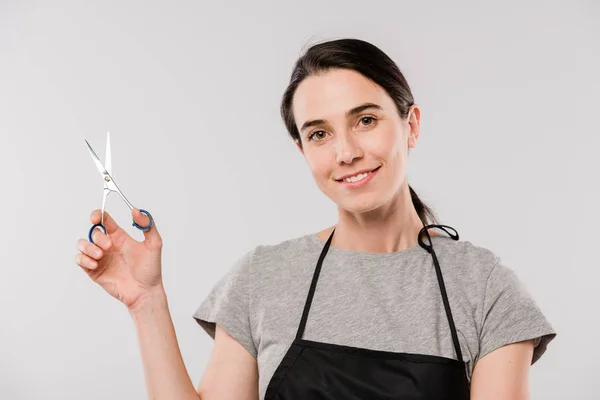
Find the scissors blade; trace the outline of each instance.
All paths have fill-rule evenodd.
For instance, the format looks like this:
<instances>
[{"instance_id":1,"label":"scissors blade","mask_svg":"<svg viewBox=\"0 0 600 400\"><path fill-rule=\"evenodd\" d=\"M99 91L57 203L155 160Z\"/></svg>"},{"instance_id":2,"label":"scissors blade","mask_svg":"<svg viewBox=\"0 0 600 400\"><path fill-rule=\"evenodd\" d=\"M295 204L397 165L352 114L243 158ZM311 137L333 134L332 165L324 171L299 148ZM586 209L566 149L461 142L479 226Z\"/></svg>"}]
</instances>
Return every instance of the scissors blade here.
<instances>
[{"instance_id":1,"label":"scissors blade","mask_svg":"<svg viewBox=\"0 0 600 400\"><path fill-rule=\"evenodd\" d=\"M100 161L98 157L93 149L86 139L84 139L86 143L91 156L99 172L103 177L108 176L112 179L112 178L103 165Z\"/></svg>"},{"instance_id":2,"label":"scissors blade","mask_svg":"<svg viewBox=\"0 0 600 400\"><path fill-rule=\"evenodd\" d=\"M100 161L98 157L93 149L89 143L85 140L86 143L91 156L98 170L103 177L104 185L104 197L103 204L106 198L107 192L117 192L123 199L130 209L133 209L133 206L127 199L118 187L114 181L112 177L106 170L106 169Z\"/></svg>"},{"instance_id":3,"label":"scissors blade","mask_svg":"<svg viewBox=\"0 0 600 400\"><path fill-rule=\"evenodd\" d=\"M112 174L111 150L110 135L109 131L108 133L107 131L106 147L105 152L105 165L104 163L105 169L109 175Z\"/></svg>"}]
</instances>

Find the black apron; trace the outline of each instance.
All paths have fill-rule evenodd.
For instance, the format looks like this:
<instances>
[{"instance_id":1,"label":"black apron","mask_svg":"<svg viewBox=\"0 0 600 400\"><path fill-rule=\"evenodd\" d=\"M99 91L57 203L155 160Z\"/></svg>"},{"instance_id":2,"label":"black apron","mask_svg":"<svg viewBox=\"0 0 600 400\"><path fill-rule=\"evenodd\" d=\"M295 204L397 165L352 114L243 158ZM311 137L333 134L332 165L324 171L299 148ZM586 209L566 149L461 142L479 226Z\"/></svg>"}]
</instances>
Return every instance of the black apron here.
<instances>
[{"instance_id":1,"label":"black apron","mask_svg":"<svg viewBox=\"0 0 600 400\"><path fill-rule=\"evenodd\" d=\"M322 251L317 263L296 337L272 377L266 391L265 400L396 400L465 400L470 398L466 367L464 363L439 264L427 228L440 228L450 235L454 240L458 240L458 233L451 227L444 225L426 225L418 234L419 245L432 255L457 359L421 354L388 352L312 341L302 339L322 263L329 248L335 229L332 232ZM427 234L430 244L425 244L421 238L423 231ZM448 232L445 227L453 229L455 236Z\"/></svg>"}]
</instances>

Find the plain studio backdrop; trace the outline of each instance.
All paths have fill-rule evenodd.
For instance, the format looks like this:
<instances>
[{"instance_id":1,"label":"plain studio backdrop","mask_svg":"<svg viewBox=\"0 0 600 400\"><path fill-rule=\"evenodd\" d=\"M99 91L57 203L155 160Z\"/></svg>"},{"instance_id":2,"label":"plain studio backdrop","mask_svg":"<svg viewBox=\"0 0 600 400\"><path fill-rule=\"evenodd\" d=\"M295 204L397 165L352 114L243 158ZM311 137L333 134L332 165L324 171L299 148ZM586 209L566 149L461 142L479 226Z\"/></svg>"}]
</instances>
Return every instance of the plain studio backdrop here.
<instances>
[{"instance_id":1,"label":"plain studio backdrop","mask_svg":"<svg viewBox=\"0 0 600 400\"><path fill-rule=\"evenodd\" d=\"M102 181L85 146L86 137L103 161L106 132L111 134L114 179L133 205L151 212L164 240L162 272L182 356L195 386L201 380L213 343L191 316L212 287L238 257L257 244L273 244L322 229L337 222L337 207L319 191L303 158L287 134L279 115L279 104L296 58L312 43L349 36L370 41L389 54L401 67L422 110L421 137L409 160L408 181L445 223L457 229L462 239L493 250L521 278L559 334L540 361L531 368L531 399L600 399L600 337L598 236L600 194L598 181L600 34L600 7L596 1L463 3L311 1L299 2L72 1L36 2L3 0L0 8L0 165L2 171L0 317L0 399L144 399L146 392L135 327L125 307L95 284L75 263L77 239L87 238L90 212L101 207ZM108 197L107 211L139 241L144 235L131 225L130 210L115 192Z\"/></svg>"}]
</instances>

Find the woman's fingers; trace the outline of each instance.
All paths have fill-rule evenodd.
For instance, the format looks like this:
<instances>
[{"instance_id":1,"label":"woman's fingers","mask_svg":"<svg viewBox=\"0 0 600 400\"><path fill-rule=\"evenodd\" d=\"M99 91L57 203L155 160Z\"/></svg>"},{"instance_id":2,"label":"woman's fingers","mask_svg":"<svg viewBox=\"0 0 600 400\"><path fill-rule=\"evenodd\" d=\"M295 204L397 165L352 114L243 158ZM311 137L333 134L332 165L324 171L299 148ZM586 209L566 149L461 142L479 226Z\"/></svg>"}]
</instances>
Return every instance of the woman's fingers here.
<instances>
[{"instance_id":1,"label":"woman's fingers","mask_svg":"<svg viewBox=\"0 0 600 400\"><path fill-rule=\"evenodd\" d=\"M93 243L87 241L88 244L98 247L104 250L108 250L112 246L112 242L110 237L106 234L99 228L97 228L92 231L92 237Z\"/></svg>"},{"instance_id":2,"label":"woman's fingers","mask_svg":"<svg viewBox=\"0 0 600 400\"><path fill-rule=\"evenodd\" d=\"M103 223L106 229L107 233L110 234L116 231L120 228L116 222L106 210L104 213L104 219ZM95 225L96 224L101 222L101 216L102 212L100 209L96 209L91 213L90 218L91 223ZM99 227L95 230L101 230Z\"/></svg>"},{"instance_id":3,"label":"woman's fingers","mask_svg":"<svg viewBox=\"0 0 600 400\"><path fill-rule=\"evenodd\" d=\"M152 226L147 230L143 231L145 239L146 244L150 246L149 248L158 249L162 248L162 239L157 229L155 220L153 218L152 222ZM150 224L150 218L145 214L140 212L138 208L133 208L131 212L133 220L139 225L145 227Z\"/></svg>"},{"instance_id":4,"label":"woman's fingers","mask_svg":"<svg viewBox=\"0 0 600 400\"><path fill-rule=\"evenodd\" d=\"M76 263L81 267L88 272L97 268L99 266L98 265L97 261L82 253L78 253L75 258L76 258Z\"/></svg>"},{"instance_id":5,"label":"woman's fingers","mask_svg":"<svg viewBox=\"0 0 600 400\"><path fill-rule=\"evenodd\" d=\"M104 254L104 250L111 246L105 244L109 241L107 237L104 237L99 240L96 238L94 239L94 243L90 243L89 241L84 239L80 239L77 243L77 247L80 252L93 259L97 260L101 259ZM105 236L103 233L99 232Z\"/></svg>"},{"instance_id":6,"label":"woman's fingers","mask_svg":"<svg viewBox=\"0 0 600 400\"><path fill-rule=\"evenodd\" d=\"M103 256L103 250L98 246L83 239L79 239L77 243L77 247L80 252L89 257L93 259L98 260Z\"/></svg>"}]
</instances>

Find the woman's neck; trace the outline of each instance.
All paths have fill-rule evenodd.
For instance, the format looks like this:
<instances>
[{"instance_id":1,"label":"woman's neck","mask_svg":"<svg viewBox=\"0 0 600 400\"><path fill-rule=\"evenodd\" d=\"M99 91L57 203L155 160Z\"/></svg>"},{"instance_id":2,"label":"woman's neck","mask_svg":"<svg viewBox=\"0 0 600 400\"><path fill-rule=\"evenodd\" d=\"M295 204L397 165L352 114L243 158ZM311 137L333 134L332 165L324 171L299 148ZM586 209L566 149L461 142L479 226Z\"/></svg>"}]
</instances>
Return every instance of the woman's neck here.
<instances>
[{"instance_id":1,"label":"woman's neck","mask_svg":"<svg viewBox=\"0 0 600 400\"><path fill-rule=\"evenodd\" d=\"M335 227L335 233L331 243L331 247L343 249L374 253L387 253L401 251L418 245L418 234L423 225L413 205L409 194L408 198L396 199L392 204L364 213L352 213L339 208L339 220L337 224L316 234L321 239L326 241ZM435 236L439 233L430 231L430 236Z\"/></svg>"}]
</instances>

